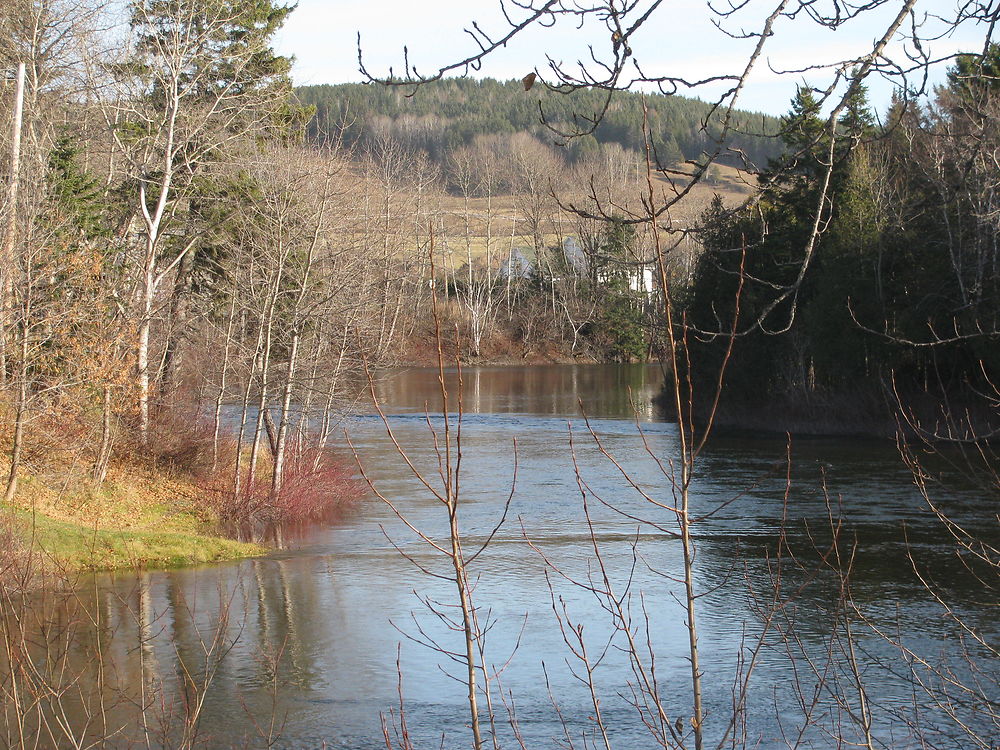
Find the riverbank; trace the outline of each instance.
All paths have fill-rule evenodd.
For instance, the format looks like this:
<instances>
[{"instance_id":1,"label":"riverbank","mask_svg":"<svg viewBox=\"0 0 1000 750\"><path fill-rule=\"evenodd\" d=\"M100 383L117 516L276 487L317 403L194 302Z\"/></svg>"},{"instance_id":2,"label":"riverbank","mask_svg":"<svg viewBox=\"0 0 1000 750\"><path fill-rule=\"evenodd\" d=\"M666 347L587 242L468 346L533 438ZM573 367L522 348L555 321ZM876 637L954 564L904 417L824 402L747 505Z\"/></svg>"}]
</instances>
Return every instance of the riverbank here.
<instances>
[{"instance_id":1,"label":"riverbank","mask_svg":"<svg viewBox=\"0 0 1000 750\"><path fill-rule=\"evenodd\" d=\"M225 538L216 534L219 520L204 499L204 490L192 479L133 461L120 461L110 467L106 481L99 485L54 471L22 473L14 505L4 507L3 520L15 556L39 572L65 574L92 571L175 567L251 557L263 554L266 548Z\"/></svg>"},{"instance_id":2,"label":"riverbank","mask_svg":"<svg viewBox=\"0 0 1000 750\"><path fill-rule=\"evenodd\" d=\"M779 434L807 437L859 437L889 440L926 441L931 443L970 442L1000 434L1000 417L992 400L976 396L968 390L939 394L919 392L902 395L877 384L860 384L852 391L799 393L780 397L741 397L725 391L714 412L713 427L715 431ZM653 401L667 419L676 419L676 410L672 386L668 380ZM695 421L703 425L708 417L711 402L695 401Z\"/></svg>"},{"instance_id":3,"label":"riverbank","mask_svg":"<svg viewBox=\"0 0 1000 750\"><path fill-rule=\"evenodd\" d=\"M442 352L446 366L453 366L458 356L463 366L503 366L512 367L560 364L592 364L600 362L597 358L584 354L574 354L556 346L531 347L500 337L493 337L483 346L478 354L471 353L466 342L457 343L450 339L442 342ZM394 366L411 367L436 367L438 363L438 350L436 341L430 334L422 337L412 337L396 358Z\"/></svg>"},{"instance_id":4,"label":"riverbank","mask_svg":"<svg viewBox=\"0 0 1000 750\"><path fill-rule=\"evenodd\" d=\"M429 367L437 366L439 349L446 363L452 365L458 357L464 366L522 366L564 364L591 364L609 361L608 353L583 337L573 341L545 335L543 329L528 335L501 324L493 325L475 350L468 336L463 309L452 301L442 304L440 337L432 320L426 320L405 337L391 364L395 366Z\"/></svg>"}]
</instances>

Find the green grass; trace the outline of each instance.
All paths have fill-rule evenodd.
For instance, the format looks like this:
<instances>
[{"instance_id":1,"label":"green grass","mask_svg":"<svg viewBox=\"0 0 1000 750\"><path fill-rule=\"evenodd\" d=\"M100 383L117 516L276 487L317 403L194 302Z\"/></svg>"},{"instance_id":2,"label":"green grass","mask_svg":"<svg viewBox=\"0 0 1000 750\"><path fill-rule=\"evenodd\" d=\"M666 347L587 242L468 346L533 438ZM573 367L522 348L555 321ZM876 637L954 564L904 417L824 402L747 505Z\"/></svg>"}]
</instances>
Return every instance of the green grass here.
<instances>
[{"instance_id":1,"label":"green grass","mask_svg":"<svg viewBox=\"0 0 1000 750\"><path fill-rule=\"evenodd\" d=\"M179 476L147 464L123 463L112 467L107 481L97 487L85 477L74 477L68 482L26 471L20 478L14 506L6 510L14 538L20 540L21 556L30 549L33 563L41 572L64 573L92 571L180 567L264 555L266 548L217 536L218 520L205 499L205 490L189 477Z\"/></svg>"},{"instance_id":2,"label":"green grass","mask_svg":"<svg viewBox=\"0 0 1000 750\"><path fill-rule=\"evenodd\" d=\"M53 519L41 514L20 510L14 512L15 523L23 539L30 541L34 550L41 553L43 559L61 571L90 571L123 569L176 567L257 556L266 552L262 547L217 537L174 531L96 529L70 522Z\"/></svg>"}]
</instances>

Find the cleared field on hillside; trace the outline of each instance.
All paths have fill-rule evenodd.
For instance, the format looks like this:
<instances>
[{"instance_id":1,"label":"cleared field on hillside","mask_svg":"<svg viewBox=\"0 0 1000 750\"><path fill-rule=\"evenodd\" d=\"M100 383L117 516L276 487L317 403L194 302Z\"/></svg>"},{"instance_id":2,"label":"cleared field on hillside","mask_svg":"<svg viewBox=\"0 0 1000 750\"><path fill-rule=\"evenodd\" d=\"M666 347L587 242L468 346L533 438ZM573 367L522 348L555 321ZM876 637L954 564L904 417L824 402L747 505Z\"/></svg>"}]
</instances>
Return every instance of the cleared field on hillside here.
<instances>
[{"instance_id":1,"label":"cleared field on hillside","mask_svg":"<svg viewBox=\"0 0 1000 750\"><path fill-rule=\"evenodd\" d=\"M474 262L482 262L489 246L490 255L506 256L511 248L530 248L534 245L529 218L532 198L525 196L501 195L489 199L446 196L439 199L435 218L436 246L455 267L461 267L471 254ZM697 184L672 212L670 217L675 228L685 228L693 225L717 193L727 206L735 206L748 198L755 189L751 176L732 167L717 164L710 179ZM562 237L577 235L579 218L570 212L554 211L542 221L541 239L544 245L558 244ZM668 199L684 187L679 180L672 183L663 175L656 175L656 187ZM587 197L585 193L566 190L557 193L562 203L585 207ZM544 198L550 205L552 198Z\"/></svg>"}]
</instances>

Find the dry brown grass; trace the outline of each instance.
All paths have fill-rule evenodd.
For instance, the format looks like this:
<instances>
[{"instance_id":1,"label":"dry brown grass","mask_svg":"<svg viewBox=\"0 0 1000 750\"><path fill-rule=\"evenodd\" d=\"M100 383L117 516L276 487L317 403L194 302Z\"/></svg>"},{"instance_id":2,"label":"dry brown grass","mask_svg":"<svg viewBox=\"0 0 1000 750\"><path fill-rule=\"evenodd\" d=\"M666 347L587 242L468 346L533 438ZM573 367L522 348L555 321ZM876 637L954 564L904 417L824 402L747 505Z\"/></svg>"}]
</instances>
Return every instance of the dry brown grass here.
<instances>
[{"instance_id":1,"label":"dry brown grass","mask_svg":"<svg viewBox=\"0 0 1000 750\"><path fill-rule=\"evenodd\" d=\"M30 552L38 572L170 566L260 554L262 549L217 537L218 517L205 502L205 494L192 475L156 461L148 451L120 451L112 460L104 483L94 482L91 473L97 443L86 416L55 403L50 410L30 421L26 433L26 448L13 503L0 511L0 552L6 560ZM10 445L10 420L0 430L0 444ZM0 475L6 477L10 467L6 450L0 456ZM0 403L0 413L10 408L6 403Z\"/></svg>"},{"instance_id":2,"label":"dry brown grass","mask_svg":"<svg viewBox=\"0 0 1000 750\"><path fill-rule=\"evenodd\" d=\"M478 197L466 199L460 196L438 195L428 200L425 206L428 221L433 223L440 264L449 271L464 268L471 254L474 263L483 263L489 247L495 264L502 262L512 248L533 247L534 239L530 233L524 209L534 199L520 195L498 195L491 198ZM694 186L669 216L675 229L691 227L709 206L715 195L719 195L727 206L735 206L749 198L757 190L752 176L731 166L717 164L712 167L710 177ZM537 199L549 202L551 212L545 220L541 239L547 245L557 245L563 237L575 235L579 217L571 212L555 209L551 197L547 195ZM420 221L420 237L406 228L396 239L399 255L427 252L422 246L427 240L426 223ZM589 206L588 185L556 186L556 194L564 205ZM685 187L685 180L657 174L655 185L665 200L673 197ZM355 242L364 241L364 234L358 233L353 238ZM644 185L636 190L644 192Z\"/></svg>"}]
</instances>

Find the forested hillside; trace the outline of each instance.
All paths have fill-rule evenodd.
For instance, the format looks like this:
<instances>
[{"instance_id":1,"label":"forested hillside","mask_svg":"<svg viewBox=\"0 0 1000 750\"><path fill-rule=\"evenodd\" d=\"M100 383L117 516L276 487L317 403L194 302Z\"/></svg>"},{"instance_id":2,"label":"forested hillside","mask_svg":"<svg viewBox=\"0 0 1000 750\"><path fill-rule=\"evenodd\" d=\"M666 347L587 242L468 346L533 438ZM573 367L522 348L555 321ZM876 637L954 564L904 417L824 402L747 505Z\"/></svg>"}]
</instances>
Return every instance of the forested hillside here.
<instances>
[{"instance_id":1,"label":"forested hillside","mask_svg":"<svg viewBox=\"0 0 1000 750\"><path fill-rule=\"evenodd\" d=\"M606 94L598 90L581 90L568 94L553 92L538 84L526 91L520 81L501 82L493 79L450 78L421 86L416 95L410 96L408 89L356 84L322 85L296 88L296 96L301 104L315 107L317 113L308 126L309 137L318 142L342 136L348 144L366 146L379 137L388 138L407 148L425 151L433 161L442 162L451 151L470 144L479 136L508 135L523 131L548 142L559 139L541 120L542 113L549 124L562 131L586 127L585 119L601 113ZM593 133L570 140L565 155L573 161L598 151L598 146L615 143L629 150L644 151L643 102L648 106L648 128L661 164L697 159L706 151L714 151L719 128L707 103L691 98L627 92L617 96ZM735 132L726 145L743 153L731 152L726 160L732 165L745 166L743 156L753 165L762 167L782 150L781 142L772 137L779 129L779 119L761 114L739 113Z\"/></svg>"}]
</instances>

